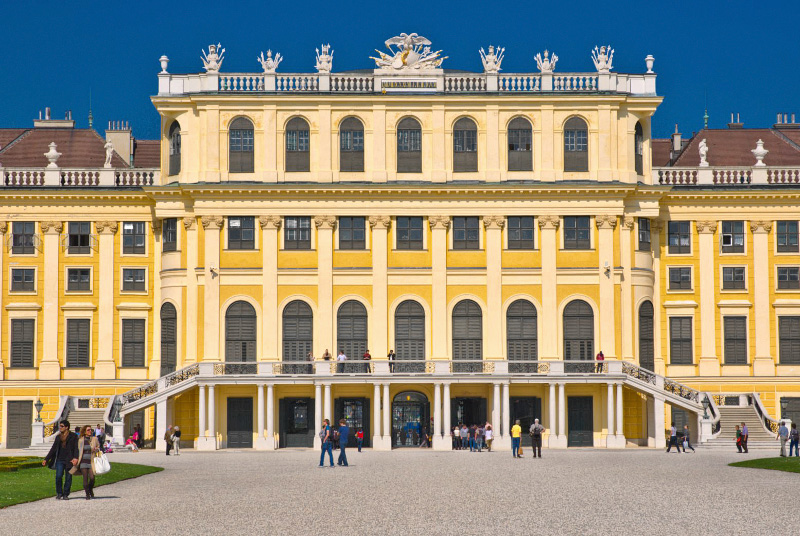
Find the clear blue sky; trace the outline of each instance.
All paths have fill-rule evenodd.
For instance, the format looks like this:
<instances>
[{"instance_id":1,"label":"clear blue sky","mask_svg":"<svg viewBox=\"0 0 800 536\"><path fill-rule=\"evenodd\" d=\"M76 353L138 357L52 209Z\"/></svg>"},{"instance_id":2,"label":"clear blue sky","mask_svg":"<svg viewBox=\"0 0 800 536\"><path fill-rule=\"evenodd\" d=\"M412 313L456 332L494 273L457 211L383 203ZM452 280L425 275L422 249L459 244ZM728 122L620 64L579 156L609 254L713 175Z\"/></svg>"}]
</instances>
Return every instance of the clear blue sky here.
<instances>
[{"instance_id":1,"label":"clear blue sky","mask_svg":"<svg viewBox=\"0 0 800 536\"><path fill-rule=\"evenodd\" d=\"M101 133L109 119L129 120L138 138L157 138L159 120L148 98L157 92L158 58L163 54L170 56L170 73L201 72L200 50L212 42L221 42L227 50L223 72L257 72L256 56L269 48L286 56L278 72L313 72L314 48L329 41L334 50L334 71L372 67L368 56L388 38L403 32L416 32L431 39L434 49L444 49L446 68L481 71L478 47L496 44L507 48L502 70L509 72L537 72L532 55L547 48L560 56L556 71L593 71L589 51L596 45L610 43L615 49L614 65L617 72L644 72L644 56L654 54L658 93L666 98L655 116L654 135L668 136L677 122L685 136L702 127L704 96L707 92L710 127L724 127L732 111L740 113L745 126L770 126L777 112L800 113L800 43L797 28L800 12L799 2L776 2L759 5L751 1L661 2L636 1L606 2L580 0L559 2L316 2L304 1L270 2L243 0L223 2L84 1L72 2L45 0L38 2L7 2L0 14L0 127L30 126L39 109L50 106L57 118L70 108L79 126L86 127L90 87L96 127Z\"/></svg>"}]
</instances>

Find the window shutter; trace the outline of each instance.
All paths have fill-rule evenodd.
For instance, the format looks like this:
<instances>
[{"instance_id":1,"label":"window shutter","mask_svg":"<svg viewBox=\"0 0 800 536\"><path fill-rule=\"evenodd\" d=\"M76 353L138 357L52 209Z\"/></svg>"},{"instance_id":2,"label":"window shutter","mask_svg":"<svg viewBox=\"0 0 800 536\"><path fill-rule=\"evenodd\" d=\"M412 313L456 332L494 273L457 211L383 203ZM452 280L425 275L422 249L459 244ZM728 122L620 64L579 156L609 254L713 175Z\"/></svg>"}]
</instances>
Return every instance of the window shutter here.
<instances>
[{"instance_id":1,"label":"window shutter","mask_svg":"<svg viewBox=\"0 0 800 536\"><path fill-rule=\"evenodd\" d=\"M800 364L800 317L794 316L781 316L779 319L779 358L781 364Z\"/></svg>"},{"instance_id":2,"label":"window shutter","mask_svg":"<svg viewBox=\"0 0 800 536\"><path fill-rule=\"evenodd\" d=\"M299 301L293 301L284 308L282 333L283 337L283 361L305 361L307 354L313 349L313 321L312 312L309 306L303 302Z\"/></svg>"},{"instance_id":3,"label":"window shutter","mask_svg":"<svg viewBox=\"0 0 800 536\"><path fill-rule=\"evenodd\" d=\"M654 313L653 307L651 302L647 301L640 306L639 315L639 365L648 370L653 370L654 366L654 321L653 317Z\"/></svg>"}]
</instances>

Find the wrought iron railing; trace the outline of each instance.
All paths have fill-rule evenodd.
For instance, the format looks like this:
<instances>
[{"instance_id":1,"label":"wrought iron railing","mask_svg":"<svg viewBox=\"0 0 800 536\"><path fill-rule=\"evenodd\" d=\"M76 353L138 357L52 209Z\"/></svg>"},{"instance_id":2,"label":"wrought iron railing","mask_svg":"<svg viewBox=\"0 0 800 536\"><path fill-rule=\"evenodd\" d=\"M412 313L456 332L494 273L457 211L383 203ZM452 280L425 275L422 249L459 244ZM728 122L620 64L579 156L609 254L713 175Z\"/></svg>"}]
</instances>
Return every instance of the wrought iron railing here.
<instances>
[{"instance_id":1,"label":"wrought iron railing","mask_svg":"<svg viewBox=\"0 0 800 536\"><path fill-rule=\"evenodd\" d=\"M696 390L667 378L664 378L664 391L669 392L687 400L689 400L698 403L701 401L700 392Z\"/></svg>"},{"instance_id":2,"label":"wrought iron railing","mask_svg":"<svg viewBox=\"0 0 800 536\"><path fill-rule=\"evenodd\" d=\"M164 378L165 386L170 387L188 380L200 373L200 368L199 363L195 363L175 372L169 374Z\"/></svg>"},{"instance_id":3,"label":"wrought iron railing","mask_svg":"<svg viewBox=\"0 0 800 536\"><path fill-rule=\"evenodd\" d=\"M158 392L158 379L145 384L142 386L122 394L121 397L123 404L127 404L149 396Z\"/></svg>"},{"instance_id":4,"label":"wrought iron railing","mask_svg":"<svg viewBox=\"0 0 800 536\"><path fill-rule=\"evenodd\" d=\"M214 375L254 375L258 374L258 363L254 362L240 362L238 363L228 362L222 363L214 363Z\"/></svg>"},{"instance_id":5,"label":"wrought iron railing","mask_svg":"<svg viewBox=\"0 0 800 536\"><path fill-rule=\"evenodd\" d=\"M550 372L550 364L546 362L508 360L508 372L515 374L546 374Z\"/></svg>"},{"instance_id":6,"label":"wrought iron railing","mask_svg":"<svg viewBox=\"0 0 800 536\"><path fill-rule=\"evenodd\" d=\"M601 361L600 362L588 361L564 361L564 373L577 373L581 374L602 373L607 372L607 364Z\"/></svg>"},{"instance_id":7,"label":"wrought iron railing","mask_svg":"<svg viewBox=\"0 0 800 536\"><path fill-rule=\"evenodd\" d=\"M622 367L623 373L627 375L653 385L656 385L656 381L657 375L652 372L627 362L623 362Z\"/></svg>"},{"instance_id":8,"label":"wrought iron railing","mask_svg":"<svg viewBox=\"0 0 800 536\"><path fill-rule=\"evenodd\" d=\"M295 375L309 375L315 373L316 368L314 363L289 362L272 363L272 373L278 375L282 374Z\"/></svg>"}]
</instances>

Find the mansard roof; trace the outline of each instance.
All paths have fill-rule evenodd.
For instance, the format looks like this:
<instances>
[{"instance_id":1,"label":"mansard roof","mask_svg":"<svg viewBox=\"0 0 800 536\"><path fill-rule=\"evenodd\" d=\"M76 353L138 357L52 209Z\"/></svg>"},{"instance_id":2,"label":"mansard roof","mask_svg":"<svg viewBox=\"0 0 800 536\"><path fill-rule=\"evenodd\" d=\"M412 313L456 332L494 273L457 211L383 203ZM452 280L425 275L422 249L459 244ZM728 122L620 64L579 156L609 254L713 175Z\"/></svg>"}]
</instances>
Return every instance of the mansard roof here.
<instances>
[{"instance_id":1,"label":"mansard roof","mask_svg":"<svg viewBox=\"0 0 800 536\"><path fill-rule=\"evenodd\" d=\"M763 161L768 166L800 166L800 131L787 129L765 128L731 128L727 129L703 129L694 135L673 164L676 167L691 167L700 165L699 145L705 138L708 149L707 159L709 166L754 166L756 159L751 151L755 149L759 140L763 141L765 149L769 151ZM654 149L654 166L664 165L655 160L655 146Z\"/></svg>"}]
</instances>

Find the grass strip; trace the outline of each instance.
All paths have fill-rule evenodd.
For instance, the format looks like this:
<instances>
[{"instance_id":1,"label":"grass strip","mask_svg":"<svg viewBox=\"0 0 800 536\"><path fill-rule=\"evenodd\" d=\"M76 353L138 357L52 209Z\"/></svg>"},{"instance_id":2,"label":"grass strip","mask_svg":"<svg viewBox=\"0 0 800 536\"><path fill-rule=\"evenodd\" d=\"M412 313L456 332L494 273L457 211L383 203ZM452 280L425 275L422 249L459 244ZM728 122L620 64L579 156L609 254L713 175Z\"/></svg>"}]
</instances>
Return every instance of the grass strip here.
<instances>
[{"instance_id":1,"label":"grass strip","mask_svg":"<svg viewBox=\"0 0 800 536\"><path fill-rule=\"evenodd\" d=\"M741 467L763 469L789 472L800 473L800 457L781 457L767 458L751 459L728 464L734 467Z\"/></svg>"}]
</instances>

